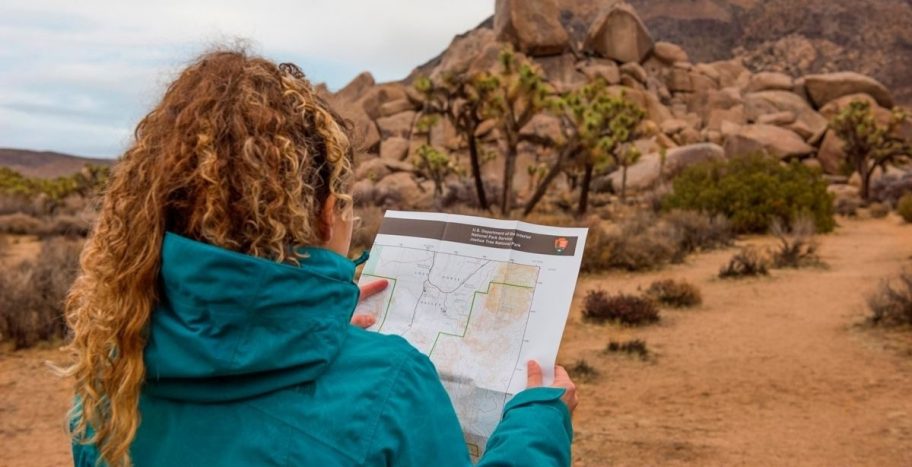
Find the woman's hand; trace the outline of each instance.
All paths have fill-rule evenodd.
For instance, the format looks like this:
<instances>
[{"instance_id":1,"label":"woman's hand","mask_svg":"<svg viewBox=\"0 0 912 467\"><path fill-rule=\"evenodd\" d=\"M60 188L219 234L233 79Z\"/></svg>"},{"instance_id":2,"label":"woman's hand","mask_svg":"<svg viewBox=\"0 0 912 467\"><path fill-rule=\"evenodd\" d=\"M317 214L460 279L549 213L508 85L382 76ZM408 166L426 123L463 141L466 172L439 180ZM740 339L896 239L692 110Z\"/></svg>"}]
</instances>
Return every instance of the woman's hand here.
<instances>
[{"instance_id":1,"label":"woman's hand","mask_svg":"<svg viewBox=\"0 0 912 467\"><path fill-rule=\"evenodd\" d=\"M562 388L566 390L561 399L567 406L572 416L572 414L578 403L575 385L570 378L566 370L558 364L555 368L555 375L553 383L550 387ZM528 377L527 388L540 387L543 385L543 374L540 365L535 361L529 361L527 364L527 373Z\"/></svg>"},{"instance_id":2,"label":"woman's hand","mask_svg":"<svg viewBox=\"0 0 912 467\"><path fill-rule=\"evenodd\" d=\"M386 289L388 285L388 280L384 279L377 279L379 280L372 281L363 285L359 285L360 290L359 303L370 297L379 293ZM364 329L371 327L376 321L375 317L368 315L354 315L351 320L351 324Z\"/></svg>"}]
</instances>

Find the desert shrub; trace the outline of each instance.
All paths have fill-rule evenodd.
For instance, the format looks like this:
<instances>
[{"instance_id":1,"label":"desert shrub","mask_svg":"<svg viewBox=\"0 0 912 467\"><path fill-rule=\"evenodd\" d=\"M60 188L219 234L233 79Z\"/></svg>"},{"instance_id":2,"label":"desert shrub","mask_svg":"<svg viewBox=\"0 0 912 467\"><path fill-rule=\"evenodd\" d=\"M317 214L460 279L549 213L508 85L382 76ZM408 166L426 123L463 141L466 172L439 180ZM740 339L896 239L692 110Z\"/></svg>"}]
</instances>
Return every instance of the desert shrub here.
<instances>
[{"instance_id":1,"label":"desert shrub","mask_svg":"<svg viewBox=\"0 0 912 467\"><path fill-rule=\"evenodd\" d=\"M43 236L55 236L86 237L91 229L91 222L88 218L71 215L57 215L48 220L43 231Z\"/></svg>"},{"instance_id":2,"label":"desert shrub","mask_svg":"<svg viewBox=\"0 0 912 467\"><path fill-rule=\"evenodd\" d=\"M830 232L834 227L832 197L826 190L827 184L819 173L797 162L785 165L773 158L760 155L751 155L720 161L710 161L688 167L673 182L672 192L662 201L665 210L684 209L700 211L715 215L722 214L730 220L736 233L752 232L761 233L767 231L773 220L777 218L787 223L802 214L811 215L819 232Z\"/></svg>"},{"instance_id":3,"label":"desert shrub","mask_svg":"<svg viewBox=\"0 0 912 467\"><path fill-rule=\"evenodd\" d=\"M611 340L605 349L605 353L625 353L629 355L635 355L644 360L648 359L650 354L645 341L638 339L632 339L634 340L622 341L617 341Z\"/></svg>"},{"instance_id":4,"label":"desert shrub","mask_svg":"<svg viewBox=\"0 0 912 467\"><path fill-rule=\"evenodd\" d=\"M912 223L912 193L909 193L902 196L897 203L896 210L897 212L904 221L908 223Z\"/></svg>"},{"instance_id":5,"label":"desert shrub","mask_svg":"<svg viewBox=\"0 0 912 467\"><path fill-rule=\"evenodd\" d=\"M679 262L688 254L699 251L706 251L731 245L734 237L731 225L728 219L721 215L710 216L696 211L674 210L663 216L663 220L675 231L678 242L678 250L674 261Z\"/></svg>"},{"instance_id":6,"label":"desert shrub","mask_svg":"<svg viewBox=\"0 0 912 467\"><path fill-rule=\"evenodd\" d=\"M858 210L861 205L860 200L853 198L844 197L836 199L834 209L835 213L841 216L852 218L857 217Z\"/></svg>"},{"instance_id":7,"label":"desert shrub","mask_svg":"<svg viewBox=\"0 0 912 467\"><path fill-rule=\"evenodd\" d=\"M589 223L589 233L581 269L586 272L595 272L614 269L633 271L656 269L666 264L680 262L689 254L729 245L734 237L728 221L722 216L712 216L692 211L676 211L659 216L649 211L637 211L606 228L600 220L595 219Z\"/></svg>"},{"instance_id":8,"label":"desert shrub","mask_svg":"<svg viewBox=\"0 0 912 467\"><path fill-rule=\"evenodd\" d=\"M724 279L768 275L768 261L760 251L754 248L743 248L729 260L729 262L719 271L719 277Z\"/></svg>"},{"instance_id":9,"label":"desert shrub","mask_svg":"<svg viewBox=\"0 0 912 467\"><path fill-rule=\"evenodd\" d=\"M583 315L586 320L597 322L615 322L635 326L652 323L659 320L659 311L654 302L647 298L620 293L616 295L611 295L602 290L589 291L585 299Z\"/></svg>"},{"instance_id":10,"label":"desert shrub","mask_svg":"<svg viewBox=\"0 0 912 467\"><path fill-rule=\"evenodd\" d=\"M702 296L699 289L695 286L685 281L677 281L668 279L653 282L646 290L644 295L655 302L669 306L679 308L692 307L702 304Z\"/></svg>"},{"instance_id":11,"label":"desert shrub","mask_svg":"<svg viewBox=\"0 0 912 467\"><path fill-rule=\"evenodd\" d=\"M895 206L900 198L907 193L912 193L912 171L907 171L899 175L891 173L883 175L872 182L871 189L871 199L875 200L888 205Z\"/></svg>"},{"instance_id":12,"label":"desert shrub","mask_svg":"<svg viewBox=\"0 0 912 467\"><path fill-rule=\"evenodd\" d=\"M584 382L594 381L599 375L598 370L590 365L585 359L579 359L572 364L566 367L566 369L571 378L577 381Z\"/></svg>"},{"instance_id":13,"label":"desert shrub","mask_svg":"<svg viewBox=\"0 0 912 467\"><path fill-rule=\"evenodd\" d=\"M772 253L772 266L778 268L797 268L808 266L821 265L820 259L817 254L818 244L814 238L815 228L813 221L807 218L800 218L787 228L781 221L775 220L771 228L771 234L777 238L778 242Z\"/></svg>"},{"instance_id":14,"label":"desert shrub","mask_svg":"<svg viewBox=\"0 0 912 467\"><path fill-rule=\"evenodd\" d=\"M43 235L45 231L45 224L42 220L27 214L21 213L15 213L0 216L0 233L19 235Z\"/></svg>"},{"instance_id":15,"label":"desert shrub","mask_svg":"<svg viewBox=\"0 0 912 467\"><path fill-rule=\"evenodd\" d=\"M52 340L64 337L67 329L63 314L63 304L66 293L74 280L78 271L78 258L82 245L82 241L63 238L53 238L44 242L38 258L24 261L15 267L0 270L0 341L11 341L16 349L31 346L38 342Z\"/></svg>"},{"instance_id":16,"label":"desert shrub","mask_svg":"<svg viewBox=\"0 0 912 467\"><path fill-rule=\"evenodd\" d=\"M904 325L912 325L912 271L907 270L902 272L896 281L898 285L894 286L885 280L876 292L868 297L868 305L872 312L870 320L873 324L889 326Z\"/></svg>"},{"instance_id":17,"label":"desert shrub","mask_svg":"<svg viewBox=\"0 0 912 467\"><path fill-rule=\"evenodd\" d=\"M370 250L382 223L384 215L384 209L374 206L358 207L354 215L360 219L353 229L350 249L352 253L357 255L364 251Z\"/></svg>"},{"instance_id":18,"label":"desert shrub","mask_svg":"<svg viewBox=\"0 0 912 467\"><path fill-rule=\"evenodd\" d=\"M890 213L890 208L886 205L882 203L876 202L869 205L868 211L871 217L877 219L885 218Z\"/></svg>"}]
</instances>

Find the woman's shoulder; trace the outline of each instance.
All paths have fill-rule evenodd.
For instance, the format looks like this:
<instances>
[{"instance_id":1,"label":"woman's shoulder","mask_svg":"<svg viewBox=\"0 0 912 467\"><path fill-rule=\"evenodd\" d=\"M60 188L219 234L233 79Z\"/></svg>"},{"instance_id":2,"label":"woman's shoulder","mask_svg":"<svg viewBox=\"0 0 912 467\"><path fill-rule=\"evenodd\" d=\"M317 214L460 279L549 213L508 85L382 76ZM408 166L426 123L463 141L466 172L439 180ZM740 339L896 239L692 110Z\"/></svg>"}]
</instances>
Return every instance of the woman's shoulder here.
<instances>
[{"instance_id":1,"label":"woman's shoulder","mask_svg":"<svg viewBox=\"0 0 912 467\"><path fill-rule=\"evenodd\" d=\"M337 359L339 363L352 360L360 364L372 364L385 367L396 368L413 364L421 364L425 361L429 361L425 355L420 352L406 340L399 336L383 334L365 330L352 326L348 331L346 340Z\"/></svg>"}]
</instances>

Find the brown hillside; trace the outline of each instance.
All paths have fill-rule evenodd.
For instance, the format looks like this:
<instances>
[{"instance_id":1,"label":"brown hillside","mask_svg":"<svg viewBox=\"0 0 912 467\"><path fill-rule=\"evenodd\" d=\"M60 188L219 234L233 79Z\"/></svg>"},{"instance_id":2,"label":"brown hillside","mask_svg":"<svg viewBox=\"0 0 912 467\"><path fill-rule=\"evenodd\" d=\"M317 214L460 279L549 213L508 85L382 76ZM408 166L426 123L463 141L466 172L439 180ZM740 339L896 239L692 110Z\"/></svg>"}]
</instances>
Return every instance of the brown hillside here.
<instances>
[{"instance_id":1,"label":"brown hillside","mask_svg":"<svg viewBox=\"0 0 912 467\"><path fill-rule=\"evenodd\" d=\"M909 105L912 100L912 48L912 2L905 0L809 0L798 2L787 0L648 0L631 0L655 38L681 44L695 62L707 62L730 58L733 54L744 57L748 66L756 71L783 71L796 76L811 73L850 70L876 77L892 90L899 103Z\"/></svg>"},{"instance_id":2,"label":"brown hillside","mask_svg":"<svg viewBox=\"0 0 912 467\"><path fill-rule=\"evenodd\" d=\"M114 161L110 159L89 158L48 151L36 151L6 148L0 148L0 166L8 167L29 177L51 178L73 174L83 168L86 164L99 165L111 165Z\"/></svg>"}]
</instances>

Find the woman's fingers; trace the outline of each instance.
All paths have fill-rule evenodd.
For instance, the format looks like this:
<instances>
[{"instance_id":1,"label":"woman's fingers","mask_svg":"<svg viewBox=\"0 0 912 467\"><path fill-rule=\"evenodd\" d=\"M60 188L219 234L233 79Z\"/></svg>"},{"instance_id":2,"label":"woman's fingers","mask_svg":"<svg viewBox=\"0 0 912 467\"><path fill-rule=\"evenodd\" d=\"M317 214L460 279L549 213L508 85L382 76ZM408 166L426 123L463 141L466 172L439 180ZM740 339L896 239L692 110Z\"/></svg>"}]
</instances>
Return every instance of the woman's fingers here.
<instances>
[{"instance_id":1,"label":"woman's fingers","mask_svg":"<svg viewBox=\"0 0 912 467\"><path fill-rule=\"evenodd\" d=\"M363 301L368 298L381 292L388 286L388 280L384 279L378 279L359 286L360 291L359 302Z\"/></svg>"},{"instance_id":2,"label":"woman's fingers","mask_svg":"<svg viewBox=\"0 0 912 467\"><path fill-rule=\"evenodd\" d=\"M542 386L543 382L543 375L542 370L539 364L535 360L530 360L527 364L527 373L528 377L527 382L527 388L537 387Z\"/></svg>"},{"instance_id":3,"label":"woman's fingers","mask_svg":"<svg viewBox=\"0 0 912 467\"><path fill-rule=\"evenodd\" d=\"M351 324L360 328L366 329L372 326L376 321L375 317L371 315L354 315L351 320Z\"/></svg>"}]
</instances>

